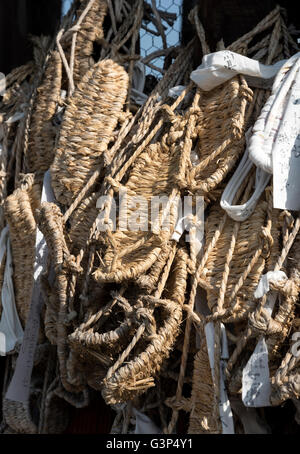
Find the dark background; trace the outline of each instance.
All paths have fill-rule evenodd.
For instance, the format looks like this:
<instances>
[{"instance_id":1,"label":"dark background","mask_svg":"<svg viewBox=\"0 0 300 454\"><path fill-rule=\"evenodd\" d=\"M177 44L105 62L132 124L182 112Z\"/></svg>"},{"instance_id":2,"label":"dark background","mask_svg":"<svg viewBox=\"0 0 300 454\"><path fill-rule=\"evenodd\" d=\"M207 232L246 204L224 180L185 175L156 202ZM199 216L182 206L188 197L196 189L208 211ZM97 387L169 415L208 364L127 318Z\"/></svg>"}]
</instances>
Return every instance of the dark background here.
<instances>
[{"instance_id":1,"label":"dark background","mask_svg":"<svg viewBox=\"0 0 300 454\"><path fill-rule=\"evenodd\" d=\"M293 23L296 29L300 29L300 17L297 6L298 2L294 0L240 0L183 0L183 21L182 40L185 45L194 35L193 28L188 20L188 13L198 2L200 6L200 16L207 33L207 40L212 51L217 43L223 36L226 46L250 30L269 12L275 7L277 3L286 8L288 15L288 24ZM0 0L0 71L6 74L16 67L23 64L32 59L32 46L29 35L54 35L58 29L62 6L62 0Z\"/></svg>"}]
</instances>

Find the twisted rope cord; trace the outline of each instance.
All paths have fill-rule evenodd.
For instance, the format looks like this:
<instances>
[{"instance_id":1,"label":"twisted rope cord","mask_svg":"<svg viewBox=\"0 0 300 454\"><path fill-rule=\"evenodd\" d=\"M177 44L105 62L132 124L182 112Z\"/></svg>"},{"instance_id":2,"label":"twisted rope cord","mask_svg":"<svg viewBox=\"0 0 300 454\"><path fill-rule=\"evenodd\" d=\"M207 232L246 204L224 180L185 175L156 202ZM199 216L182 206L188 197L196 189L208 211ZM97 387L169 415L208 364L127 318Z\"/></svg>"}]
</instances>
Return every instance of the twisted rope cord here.
<instances>
[{"instance_id":1,"label":"twisted rope cord","mask_svg":"<svg viewBox=\"0 0 300 454\"><path fill-rule=\"evenodd\" d=\"M227 364L227 367L225 372L228 379L230 378L232 370L238 358L250 339L255 333L252 326L250 324L245 332L241 335L236 347L234 351ZM300 217L298 217L296 221L293 229L289 236L288 240L283 248L282 252L274 268L274 271L279 271L282 267L292 246L300 227ZM253 316L257 320L259 318L267 300L267 295L264 295L261 300Z\"/></svg>"},{"instance_id":2,"label":"twisted rope cord","mask_svg":"<svg viewBox=\"0 0 300 454\"><path fill-rule=\"evenodd\" d=\"M80 26L82 22L88 13L95 2L95 0L89 0L89 1L86 7L80 16L75 26L68 30L68 32L72 31L73 33L72 38L71 51L69 67L69 83L68 96L71 97L75 89L74 82L73 74L74 72L74 67L75 53L77 36L79 29L80 31Z\"/></svg>"}]
</instances>

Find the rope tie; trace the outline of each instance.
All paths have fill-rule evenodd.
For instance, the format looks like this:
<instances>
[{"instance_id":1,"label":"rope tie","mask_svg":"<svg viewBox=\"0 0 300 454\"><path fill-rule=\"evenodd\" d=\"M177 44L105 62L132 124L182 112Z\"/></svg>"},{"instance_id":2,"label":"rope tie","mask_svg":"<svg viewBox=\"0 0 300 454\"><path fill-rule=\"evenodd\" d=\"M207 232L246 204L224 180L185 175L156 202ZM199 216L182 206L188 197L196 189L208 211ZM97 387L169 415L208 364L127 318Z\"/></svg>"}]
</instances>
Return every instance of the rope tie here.
<instances>
[{"instance_id":1,"label":"rope tie","mask_svg":"<svg viewBox=\"0 0 300 454\"><path fill-rule=\"evenodd\" d=\"M153 315L153 310L142 307L139 307L135 312L134 317L136 321L136 322L141 323L145 326L145 333L147 338L151 340L153 340L156 336L156 323L155 319Z\"/></svg>"},{"instance_id":2,"label":"rope tie","mask_svg":"<svg viewBox=\"0 0 300 454\"><path fill-rule=\"evenodd\" d=\"M160 108L160 110L164 118L168 121L169 121L173 124L175 124L179 119L177 115L174 112L171 107L166 104L163 104Z\"/></svg>"},{"instance_id":3,"label":"rope tie","mask_svg":"<svg viewBox=\"0 0 300 454\"><path fill-rule=\"evenodd\" d=\"M76 259L74 255L70 254L66 254L68 255L65 255L64 260L61 267L61 271L62 271L73 274L79 274L83 272L83 270L81 266L77 263L76 264Z\"/></svg>"},{"instance_id":4,"label":"rope tie","mask_svg":"<svg viewBox=\"0 0 300 454\"><path fill-rule=\"evenodd\" d=\"M261 247L262 250L261 255L264 259L267 259L270 255L273 245L274 241L270 232L270 230L268 227L264 226L262 226L260 234L261 242L262 242Z\"/></svg>"},{"instance_id":5,"label":"rope tie","mask_svg":"<svg viewBox=\"0 0 300 454\"><path fill-rule=\"evenodd\" d=\"M272 290L275 290L281 293L284 297L289 298L297 298L299 291L299 289L297 283L293 281L295 280L289 279L285 281L270 281L269 283Z\"/></svg>"},{"instance_id":6,"label":"rope tie","mask_svg":"<svg viewBox=\"0 0 300 454\"><path fill-rule=\"evenodd\" d=\"M170 408L177 411L182 410L188 413L190 413L192 410L192 403L190 399L182 397L180 400L177 400L175 396L167 398L164 402L166 406L167 405Z\"/></svg>"},{"instance_id":7,"label":"rope tie","mask_svg":"<svg viewBox=\"0 0 300 454\"><path fill-rule=\"evenodd\" d=\"M188 304L184 304L183 307L183 308L187 313L189 318L191 318L192 322L198 327L203 325L203 322L198 315Z\"/></svg>"},{"instance_id":8,"label":"rope tie","mask_svg":"<svg viewBox=\"0 0 300 454\"><path fill-rule=\"evenodd\" d=\"M130 317L133 312L133 309L128 300L115 292L111 292L111 295L113 299L117 301L118 306L122 308L126 316Z\"/></svg>"},{"instance_id":9,"label":"rope tie","mask_svg":"<svg viewBox=\"0 0 300 454\"><path fill-rule=\"evenodd\" d=\"M109 175L105 177L105 182L109 184L113 189L117 193L121 191L121 190L126 191L129 195L134 196L136 195L136 193L120 183L118 180Z\"/></svg>"},{"instance_id":10,"label":"rope tie","mask_svg":"<svg viewBox=\"0 0 300 454\"><path fill-rule=\"evenodd\" d=\"M282 330L281 324L277 322L272 318L267 310L263 309L258 313L252 312L249 316L248 323L251 328L255 334L260 335L277 335L281 334Z\"/></svg>"}]
</instances>

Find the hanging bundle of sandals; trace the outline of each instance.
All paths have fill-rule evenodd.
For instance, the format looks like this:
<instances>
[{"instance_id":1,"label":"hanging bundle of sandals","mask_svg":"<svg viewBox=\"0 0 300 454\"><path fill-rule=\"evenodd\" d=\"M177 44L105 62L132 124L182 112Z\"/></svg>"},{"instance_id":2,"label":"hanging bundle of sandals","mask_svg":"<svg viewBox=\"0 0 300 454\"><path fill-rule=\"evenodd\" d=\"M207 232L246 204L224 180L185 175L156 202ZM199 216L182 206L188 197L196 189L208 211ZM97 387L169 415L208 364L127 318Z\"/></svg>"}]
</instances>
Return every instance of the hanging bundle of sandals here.
<instances>
[{"instance_id":1,"label":"hanging bundle of sandals","mask_svg":"<svg viewBox=\"0 0 300 454\"><path fill-rule=\"evenodd\" d=\"M161 54L169 66L142 106L135 102L138 40L145 12L143 0L134 3L99 0L80 0L73 3L54 42L36 40L35 60L13 71L7 78L6 92L1 103L1 169L0 180L1 238L0 298L1 332L9 315L5 305L13 298L21 329L26 331L37 283L43 303L27 401L21 402L5 396L22 350L18 341L7 354L3 394L3 422L0 429L5 433L59 433L66 429L69 406L85 407L98 392L117 413L112 433L128 433L137 411L145 413L163 433L175 433L182 418L188 426L188 433L225 433L224 419L228 418L237 433L248 433L238 402L247 405L243 392L245 368L259 342L265 342L269 373L269 406L277 406L289 400L296 403L300 396L300 355L295 354L300 318L298 299L300 288L300 222L297 212L273 208L273 187L269 180L259 194L254 209L243 219L235 220L220 204L221 195L242 159L247 143L247 131L255 124L270 93L269 88L251 86L243 75L237 74L211 91L205 91L189 79L192 57L197 41L201 43L203 56L210 53L196 7L189 15L198 35L185 48L179 49L171 60L167 51ZM281 8L277 7L250 32L240 38L226 49L269 65L290 57L299 50L287 28ZM178 223L178 203L186 196L203 198L205 214L204 237L200 251L197 234L200 221L194 213L185 217L183 229ZM257 176L253 165L236 189L231 203L244 207L257 187ZM269 272L285 272L284 278L269 278L269 292L258 296L256 291L263 276ZM155 205L157 217L149 219L149 205L163 194L168 203ZM46 241L47 257L39 263L38 234ZM5 267L11 254L13 275L9 285ZM124 229L123 219L135 221L140 228ZM271 315L266 308L270 294L276 300ZM51 183L52 199L44 195L47 178ZM183 86L175 98L170 93L170 87ZM36 264L43 263L40 279L35 276ZM153 14L160 32L159 12L154 8ZM136 209L130 198L139 203L139 219L135 217ZM190 242L185 241L184 229L189 231ZM99 56L95 59L95 44L100 48ZM168 229L163 227L168 213ZM223 412L228 402L230 411ZM221 42L217 50L225 50Z\"/></svg>"}]
</instances>

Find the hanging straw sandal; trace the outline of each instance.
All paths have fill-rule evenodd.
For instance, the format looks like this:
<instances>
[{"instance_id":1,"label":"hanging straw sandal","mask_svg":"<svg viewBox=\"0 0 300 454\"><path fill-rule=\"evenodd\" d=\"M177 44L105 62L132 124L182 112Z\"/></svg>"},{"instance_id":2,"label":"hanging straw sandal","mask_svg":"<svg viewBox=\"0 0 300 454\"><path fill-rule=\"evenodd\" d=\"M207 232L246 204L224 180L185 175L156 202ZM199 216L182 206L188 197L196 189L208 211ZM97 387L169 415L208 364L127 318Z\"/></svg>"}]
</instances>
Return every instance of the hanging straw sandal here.
<instances>
[{"instance_id":1,"label":"hanging straw sandal","mask_svg":"<svg viewBox=\"0 0 300 454\"><path fill-rule=\"evenodd\" d=\"M6 198L4 208L6 218L8 223L11 243L14 272L14 285L16 306L21 322L24 328L26 322L31 302L31 298L33 286L33 275L35 255L36 227L37 227L34 214L40 203L40 187L34 180L33 174L27 174L21 183L20 188L16 189L11 195Z\"/></svg>"},{"instance_id":2,"label":"hanging straw sandal","mask_svg":"<svg viewBox=\"0 0 300 454\"><path fill-rule=\"evenodd\" d=\"M128 82L128 76L123 68L111 60L104 60L96 64L86 73L69 101L64 114L57 146L54 153L54 161L51 167L51 178L53 190L58 201L63 205L70 206L76 196L85 185L95 170L104 164L106 151L110 142L113 138L113 134L118 122L122 118L123 106L127 96Z\"/></svg>"},{"instance_id":3,"label":"hanging straw sandal","mask_svg":"<svg viewBox=\"0 0 300 454\"><path fill-rule=\"evenodd\" d=\"M151 373L155 374L175 340L177 334L181 316L187 275L186 265L187 255L183 250L178 250L170 274L170 269L176 250L175 247L173 253L163 273L155 296L147 296L142 294L135 289L131 292L121 291L121 294L113 294L114 298L99 311L89 316L88 320L77 328L69 337L70 346L79 356L79 360L85 366L88 383L95 389L104 389L103 394L109 393L111 387L115 388L115 381L121 380L123 389L130 378L126 379L122 376L129 373L132 368L141 367L139 374L144 385L138 386L130 391L125 389L121 391L119 401L124 401L126 392L130 392L135 395L146 390L153 382L153 378L148 377L152 370L148 363L156 363L156 369ZM128 371L123 363L126 357L130 358ZM166 299L159 299L159 292L163 292L162 298L166 297ZM129 299L124 297L132 295ZM129 345L128 339L132 339ZM90 367L93 361L94 366Z\"/></svg>"},{"instance_id":4,"label":"hanging straw sandal","mask_svg":"<svg viewBox=\"0 0 300 454\"><path fill-rule=\"evenodd\" d=\"M108 404L114 404L120 402L125 402L144 392L150 387L154 386L154 381L164 361L169 355L179 331L180 324L182 319L182 306L184 302L187 276L187 270L186 266L187 256L185 251L179 249L177 253L161 298L154 296L140 296L134 316L141 320L139 326L131 341L116 361L109 369L103 381L102 395Z\"/></svg>"}]
</instances>

